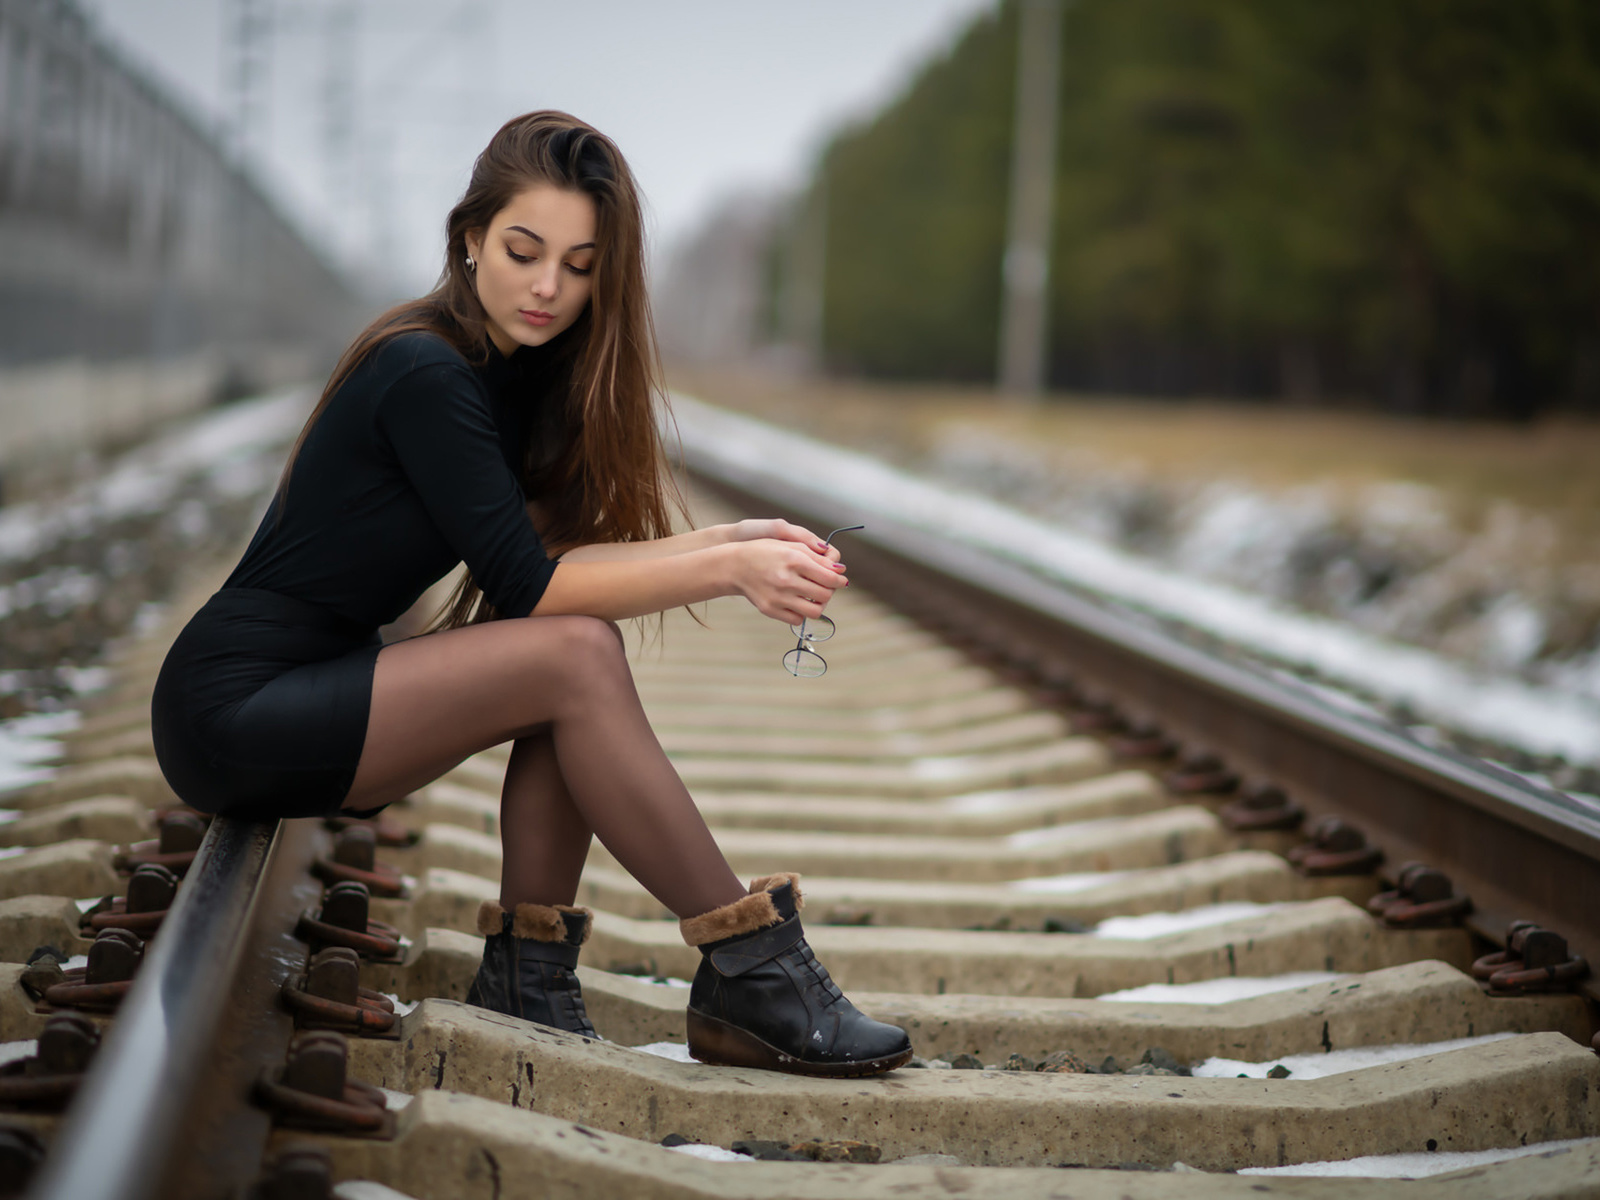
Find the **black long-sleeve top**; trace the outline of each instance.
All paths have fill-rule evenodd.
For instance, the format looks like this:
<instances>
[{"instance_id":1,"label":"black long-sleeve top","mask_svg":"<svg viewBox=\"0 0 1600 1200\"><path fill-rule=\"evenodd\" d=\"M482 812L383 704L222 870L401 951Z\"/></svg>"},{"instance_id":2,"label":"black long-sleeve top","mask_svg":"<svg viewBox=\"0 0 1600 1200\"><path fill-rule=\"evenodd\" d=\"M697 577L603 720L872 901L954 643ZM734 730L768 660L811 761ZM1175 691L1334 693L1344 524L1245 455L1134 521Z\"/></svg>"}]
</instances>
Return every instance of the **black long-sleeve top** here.
<instances>
[{"instance_id":1,"label":"black long-sleeve top","mask_svg":"<svg viewBox=\"0 0 1600 1200\"><path fill-rule=\"evenodd\" d=\"M405 333L383 342L350 374L309 431L284 492L274 499L238 566L223 586L270 590L326 609L364 628L375 628L396 619L432 584L464 560L488 600L505 616L526 616L539 601L555 569L527 515L519 471L537 405L542 402L540 349L523 348L506 360L491 345L487 361L477 368L435 334Z\"/></svg>"}]
</instances>

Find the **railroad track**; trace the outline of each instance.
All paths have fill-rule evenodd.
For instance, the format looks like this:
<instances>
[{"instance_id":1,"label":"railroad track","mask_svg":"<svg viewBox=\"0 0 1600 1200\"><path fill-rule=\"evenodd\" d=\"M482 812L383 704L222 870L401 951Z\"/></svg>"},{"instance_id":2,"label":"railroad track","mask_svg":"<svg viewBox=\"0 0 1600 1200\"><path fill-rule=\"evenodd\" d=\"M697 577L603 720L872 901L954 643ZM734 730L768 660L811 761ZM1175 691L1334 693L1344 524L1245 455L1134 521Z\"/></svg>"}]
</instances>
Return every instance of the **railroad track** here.
<instances>
[{"instance_id":1,"label":"railroad track","mask_svg":"<svg viewBox=\"0 0 1600 1200\"><path fill-rule=\"evenodd\" d=\"M54 1199L321 1195L445 1197L664 1196L1579 1196L1600 1191L1600 1075L1592 978L1567 979L1600 945L1600 822L1522 780L1428 748L1248 669L1215 661L1017 568L699 454L702 515L781 508L815 523L873 523L847 553L854 586L829 609L839 625L824 678L795 681L780 670L784 633L734 601L710 606L708 629L671 615L663 651L641 651L635 673L659 731L738 872L802 871L812 945L863 1010L909 1029L922 1066L872 1080L815 1080L672 1061L694 961L665 912L596 846L578 899L598 912L581 973L599 1043L461 1004L479 955L475 909L498 892L497 791L503 756L483 753L365 828L164 819L160 845L139 847L171 800L150 756L146 703L164 639L134 648L55 779L8 798L16 814L0 832L0 1041L39 1056L0 1079L0 1187ZM1360 1156L1480 1151L1553 1144L1528 1156L1416 1182L1271 1178L1230 1172ZM1561 987L1491 996L1472 974L1518 918L1526 971L1502 965L1496 991ZM1404 894L1380 918L1368 906L1414 859ZM159 936L88 935L83 923L145 930L164 907ZM88 980L36 951L88 956ZM344 1033L294 1031L296 1011ZM704 1161L735 1148L778 1161ZM121 909L82 910L107 895L126 896ZM1234 999L1193 1003L1205 986Z\"/></svg>"}]
</instances>

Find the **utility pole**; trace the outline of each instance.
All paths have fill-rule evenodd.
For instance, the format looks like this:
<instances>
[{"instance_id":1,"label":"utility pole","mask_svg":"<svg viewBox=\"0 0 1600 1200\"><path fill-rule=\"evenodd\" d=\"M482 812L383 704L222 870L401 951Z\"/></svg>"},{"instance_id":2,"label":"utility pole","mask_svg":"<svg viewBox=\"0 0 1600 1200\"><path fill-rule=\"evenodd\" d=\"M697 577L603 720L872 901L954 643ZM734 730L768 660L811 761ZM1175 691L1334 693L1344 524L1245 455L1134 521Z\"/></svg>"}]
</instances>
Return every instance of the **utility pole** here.
<instances>
[{"instance_id":1,"label":"utility pole","mask_svg":"<svg viewBox=\"0 0 1600 1200\"><path fill-rule=\"evenodd\" d=\"M363 198L368 228L366 250L371 264L364 273L366 285L374 291L384 304L393 303L404 289L397 267L400 256L397 207L395 130L380 122L365 131L362 141L360 168L364 183Z\"/></svg>"},{"instance_id":2,"label":"utility pole","mask_svg":"<svg viewBox=\"0 0 1600 1200\"><path fill-rule=\"evenodd\" d=\"M1018 0L1018 65L1007 236L1003 267L1004 297L1002 311L998 382L1001 390L1023 402L1036 400L1045 384L1047 303L1053 214L1062 0Z\"/></svg>"},{"instance_id":3,"label":"utility pole","mask_svg":"<svg viewBox=\"0 0 1600 1200\"><path fill-rule=\"evenodd\" d=\"M792 216L786 240L778 314L781 339L795 348L801 369L807 374L820 372L824 359L824 304L826 281L826 246L828 222L828 187L826 166L817 172L816 186L799 196L797 209Z\"/></svg>"},{"instance_id":4,"label":"utility pole","mask_svg":"<svg viewBox=\"0 0 1600 1200\"><path fill-rule=\"evenodd\" d=\"M353 191L356 113L356 89L357 9L352 0L326 0L326 6L320 11L323 58L319 95L319 111L324 190L330 209L341 210L351 203ZM340 246L341 252L348 253L348 247Z\"/></svg>"},{"instance_id":5,"label":"utility pole","mask_svg":"<svg viewBox=\"0 0 1600 1200\"><path fill-rule=\"evenodd\" d=\"M217 387L222 394L241 394L257 385L264 295L252 285L248 266L259 261L261 229L260 214L246 181L246 171L258 163L264 149L272 0L227 0L224 16L224 93L228 107L226 144L232 156L233 170L224 187L231 193L223 202L233 210L228 237L222 237L219 227L217 250L227 264L225 294L215 297L222 310L217 332L221 364Z\"/></svg>"},{"instance_id":6,"label":"utility pole","mask_svg":"<svg viewBox=\"0 0 1600 1200\"><path fill-rule=\"evenodd\" d=\"M228 0L224 35L227 43L225 89L228 101L230 123L228 140L236 161L242 164L247 157L261 150L266 113L266 92L271 30L270 0Z\"/></svg>"}]
</instances>

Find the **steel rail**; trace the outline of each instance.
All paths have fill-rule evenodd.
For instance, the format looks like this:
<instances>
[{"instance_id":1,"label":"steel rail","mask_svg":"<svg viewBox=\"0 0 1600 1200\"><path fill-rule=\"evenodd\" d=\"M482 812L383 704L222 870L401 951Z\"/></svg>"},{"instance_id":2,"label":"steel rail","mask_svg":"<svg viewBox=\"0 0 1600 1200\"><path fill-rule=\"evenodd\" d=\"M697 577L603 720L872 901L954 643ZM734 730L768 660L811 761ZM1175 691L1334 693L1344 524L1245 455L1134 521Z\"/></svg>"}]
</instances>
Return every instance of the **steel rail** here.
<instances>
[{"instance_id":1,"label":"steel rail","mask_svg":"<svg viewBox=\"0 0 1600 1200\"><path fill-rule=\"evenodd\" d=\"M171 1193L170 1167L180 1154L185 1117L215 1060L214 1044L247 944L263 885L280 845L282 822L257 822L218 818L213 821L158 936L152 940L135 981L56 1138L30 1196L35 1200L138 1200Z\"/></svg>"},{"instance_id":2,"label":"steel rail","mask_svg":"<svg viewBox=\"0 0 1600 1200\"><path fill-rule=\"evenodd\" d=\"M1335 814L1360 825L1387 856L1382 872L1391 876L1405 860L1423 861L1447 873L1476 904L1468 926L1490 942L1502 942L1510 919L1531 919L1566 936L1570 947L1594 964L1600 954L1600 817L1564 795L1488 763L1420 742L1401 727L1332 703L1309 687L1245 663L1222 660L1131 614L1005 558L845 504L831 494L703 449L686 438L683 459L695 482L751 513L780 513L819 528L866 521L847 553L852 578L911 615L965 614L973 640L1006 657L1028 661L1045 677L1073 678L1133 716L1148 717L1189 748L1215 750L1249 778L1281 784L1314 815ZM1600 998L1592 978L1588 995Z\"/></svg>"}]
</instances>

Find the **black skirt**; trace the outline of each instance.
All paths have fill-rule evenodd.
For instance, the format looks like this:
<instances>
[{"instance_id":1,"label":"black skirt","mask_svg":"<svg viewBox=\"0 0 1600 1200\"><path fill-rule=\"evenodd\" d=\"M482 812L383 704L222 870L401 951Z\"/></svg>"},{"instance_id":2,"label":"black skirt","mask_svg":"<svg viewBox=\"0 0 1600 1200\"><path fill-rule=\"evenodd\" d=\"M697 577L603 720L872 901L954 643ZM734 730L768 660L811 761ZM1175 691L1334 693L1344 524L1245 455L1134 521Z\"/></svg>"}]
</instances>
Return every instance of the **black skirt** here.
<instances>
[{"instance_id":1,"label":"black skirt","mask_svg":"<svg viewBox=\"0 0 1600 1200\"><path fill-rule=\"evenodd\" d=\"M375 663L381 643L376 630L362 629L318 607L259 589L226 588L212 596L181 632L164 661L152 698L152 729L157 761L174 792L187 804L205 812L260 819L323 816L337 814L352 784L365 740Z\"/></svg>"}]
</instances>

